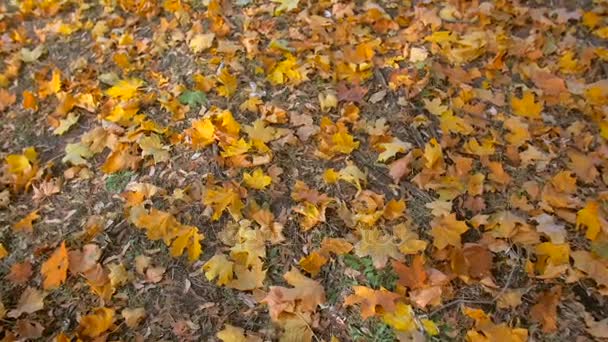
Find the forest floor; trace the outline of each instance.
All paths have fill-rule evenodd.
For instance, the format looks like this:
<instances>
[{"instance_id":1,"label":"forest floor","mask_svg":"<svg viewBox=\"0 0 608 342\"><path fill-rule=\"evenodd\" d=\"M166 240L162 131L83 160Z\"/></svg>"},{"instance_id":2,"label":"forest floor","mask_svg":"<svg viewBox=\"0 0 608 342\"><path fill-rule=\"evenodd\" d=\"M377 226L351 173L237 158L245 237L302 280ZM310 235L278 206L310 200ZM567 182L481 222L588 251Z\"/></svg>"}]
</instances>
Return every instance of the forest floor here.
<instances>
[{"instance_id":1,"label":"forest floor","mask_svg":"<svg viewBox=\"0 0 608 342\"><path fill-rule=\"evenodd\" d=\"M425 341L587 341L608 339L608 125L608 3L604 1L508 1L180 0L17 0L0 2L0 338L4 341L28 340L85 341Z\"/></svg>"}]
</instances>

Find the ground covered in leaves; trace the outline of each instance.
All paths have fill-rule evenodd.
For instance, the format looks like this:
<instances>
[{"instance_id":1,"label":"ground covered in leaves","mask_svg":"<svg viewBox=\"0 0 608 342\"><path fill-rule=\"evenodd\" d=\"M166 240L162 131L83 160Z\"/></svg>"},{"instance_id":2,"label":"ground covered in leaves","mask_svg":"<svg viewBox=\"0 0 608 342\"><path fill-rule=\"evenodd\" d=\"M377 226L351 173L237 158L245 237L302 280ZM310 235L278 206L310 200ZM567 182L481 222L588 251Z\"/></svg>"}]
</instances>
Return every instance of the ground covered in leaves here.
<instances>
[{"instance_id":1,"label":"ground covered in leaves","mask_svg":"<svg viewBox=\"0 0 608 342\"><path fill-rule=\"evenodd\" d=\"M0 338L4 341L24 340L249 341L527 341L582 341L608 339L608 107L608 6L606 1L523 1L173 0L16 0L0 2L0 157Z\"/></svg>"}]
</instances>

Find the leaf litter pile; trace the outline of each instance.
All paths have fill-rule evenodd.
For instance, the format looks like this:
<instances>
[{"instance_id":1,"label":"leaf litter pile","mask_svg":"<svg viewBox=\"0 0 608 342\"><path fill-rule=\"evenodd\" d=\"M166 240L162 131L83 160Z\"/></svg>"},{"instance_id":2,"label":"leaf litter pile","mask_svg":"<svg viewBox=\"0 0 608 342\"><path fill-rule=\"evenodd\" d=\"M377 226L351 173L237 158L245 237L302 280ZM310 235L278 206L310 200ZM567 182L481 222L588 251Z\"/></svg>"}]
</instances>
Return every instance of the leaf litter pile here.
<instances>
[{"instance_id":1,"label":"leaf litter pile","mask_svg":"<svg viewBox=\"0 0 608 342\"><path fill-rule=\"evenodd\" d=\"M597 340L608 338L608 125L608 1L480 1L216 0L14 0L0 3L0 104L2 169L0 183L0 327L2 340L111 341L417 341L466 340L470 341Z\"/></svg>"}]
</instances>

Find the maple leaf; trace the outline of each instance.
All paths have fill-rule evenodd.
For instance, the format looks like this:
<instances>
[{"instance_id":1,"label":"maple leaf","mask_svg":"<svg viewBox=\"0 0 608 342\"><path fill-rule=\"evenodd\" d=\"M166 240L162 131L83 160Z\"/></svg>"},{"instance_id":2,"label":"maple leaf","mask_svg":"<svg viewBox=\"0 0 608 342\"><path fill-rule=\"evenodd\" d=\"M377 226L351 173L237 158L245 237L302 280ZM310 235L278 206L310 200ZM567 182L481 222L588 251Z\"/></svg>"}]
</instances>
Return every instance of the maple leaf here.
<instances>
[{"instance_id":1,"label":"maple leaf","mask_svg":"<svg viewBox=\"0 0 608 342\"><path fill-rule=\"evenodd\" d=\"M229 145L225 146L223 146L223 150L220 154L223 158L237 156L247 153L251 149L251 144L247 142L242 138L236 141L235 141Z\"/></svg>"},{"instance_id":2,"label":"maple leaf","mask_svg":"<svg viewBox=\"0 0 608 342\"><path fill-rule=\"evenodd\" d=\"M435 138L432 138L425 146L424 155L425 163L425 167L431 169L437 165L440 165L443 161L443 153L441 147Z\"/></svg>"},{"instance_id":3,"label":"maple leaf","mask_svg":"<svg viewBox=\"0 0 608 342\"><path fill-rule=\"evenodd\" d=\"M145 308L142 307L138 308L126 308L121 311L121 315L124 319L127 327L132 328L136 328L139 324L146 316L146 312Z\"/></svg>"},{"instance_id":4,"label":"maple leaf","mask_svg":"<svg viewBox=\"0 0 608 342\"><path fill-rule=\"evenodd\" d=\"M452 214L436 218L430 223L432 228L431 233L433 237L433 245L439 249L443 249L449 245L459 247L461 243L461 235L468 230L468 227L464 221L458 221L455 214Z\"/></svg>"},{"instance_id":5,"label":"maple leaf","mask_svg":"<svg viewBox=\"0 0 608 342\"><path fill-rule=\"evenodd\" d=\"M129 169L136 170L141 159L135 154L136 149L135 146L124 143L120 143L108 156L101 168L103 172L108 174L117 172L125 169Z\"/></svg>"},{"instance_id":6,"label":"maple leaf","mask_svg":"<svg viewBox=\"0 0 608 342\"><path fill-rule=\"evenodd\" d=\"M177 236L171 245L170 254L174 257L178 257L182 255L186 248L188 252L188 261L193 262L199 258L202 251L201 243L199 242L205 237L199 232L198 228L190 226L184 226L177 234Z\"/></svg>"},{"instance_id":7,"label":"maple leaf","mask_svg":"<svg viewBox=\"0 0 608 342\"><path fill-rule=\"evenodd\" d=\"M211 33L201 34L200 33L193 36L189 42L189 46L192 51L197 54L211 47L215 38L215 34Z\"/></svg>"},{"instance_id":8,"label":"maple leaf","mask_svg":"<svg viewBox=\"0 0 608 342\"><path fill-rule=\"evenodd\" d=\"M217 87L217 91L218 95L229 98L236 92L238 84L237 78L230 73L227 67L223 67L217 77L218 82L222 85Z\"/></svg>"},{"instance_id":9,"label":"maple leaf","mask_svg":"<svg viewBox=\"0 0 608 342\"><path fill-rule=\"evenodd\" d=\"M63 163L70 163L73 165L89 165L85 158L90 158L95 154L89 148L89 147L81 142L77 143L71 143L66 145L65 150L65 155L62 160Z\"/></svg>"},{"instance_id":10,"label":"maple leaf","mask_svg":"<svg viewBox=\"0 0 608 342\"><path fill-rule=\"evenodd\" d=\"M417 327L416 323L414 319L414 312L411 306L398 301L393 312L387 312L382 314L382 320L397 331L408 332L415 330Z\"/></svg>"},{"instance_id":11,"label":"maple leaf","mask_svg":"<svg viewBox=\"0 0 608 342\"><path fill-rule=\"evenodd\" d=\"M423 99L425 109L431 113L432 114L438 116L440 116L449 109L447 105L442 105L442 101L441 98L437 97L431 100L425 99Z\"/></svg>"},{"instance_id":12,"label":"maple leaf","mask_svg":"<svg viewBox=\"0 0 608 342\"><path fill-rule=\"evenodd\" d=\"M41 99L44 99L50 95L55 94L59 92L61 88L61 73L59 69L54 69L52 73L51 81L45 81L43 80L39 82L39 87L38 94Z\"/></svg>"},{"instance_id":13,"label":"maple leaf","mask_svg":"<svg viewBox=\"0 0 608 342\"><path fill-rule=\"evenodd\" d=\"M540 118L540 115L543 109L543 103L541 102L536 103L534 93L530 91L524 91L522 98L518 98L514 95L511 99L511 105L512 109L515 114L523 117L532 118Z\"/></svg>"},{"instance_id":14,"label":"maple leaf","mask_svg":"<svg viewBox=\"0 0 608 342\"><path fill-rule=\"evenodd\" d=\"M142 80L134 78L123 80L118 81L114 86L105 91L107 95L114 98L118 98L125 101L129 100L134 97L137 93L139 89L144 83Z\"/></svg>"},{"instance_id":15,"label":"maple leaf","mask_svg":"<svg viewBox=\"0 0 608 342\"><path fill-rule=\"evenodd\" d=\"M233 218L238 219L241 215L241 210L244 206L240 198L240 196L234 189L230 188L216 187L217 188L208 189L203 200L203 204L210 206L213 210L212 220L219 220L223 212L227 210Z\"/></svg>"},{"instance_id":16,"label":"maple leaf","mask_svg":"<svg viewBox=\"0 0 608 342\"><path fill-rule=\"evenodd\" d=\"M285 312L289 313L300 312L313 312L317 306L325 303L325 292L323 286L318 282L308 278L300 273L296 268L292 268L289 272L285 273L283 277L294 288L288 288L277 286L271 286L268 294L261 302L268 305L271 318L275 321L279 321L279 315Z\"/></svg>"},{"instance_id":17,"label":"maple leaf","mask_svg":"<svg viewBox=\"0 0 608 342\"><path fill-rule=\"evenodd\" d=\"M266 143L275 139L276 129L270 126L266 126L265 122L261 119L258 119L252 123L254 124L250 126L249 125L245 126L243 130L248 134L249 138L253 141L258 141L262 143Z\"/></svg>"},{"instance_id":18,"label":"maple leaf","mask_svg":"<svg viewBox=\"0 0 608 342\"><path fill-rule=\"evenodd\" d=\"M229 324L225 324L224 329L217 332L216 337L223 342L262 342L261 338L249 334L245 334L245 330L241 328L233 326Z\"/></svg>"},{"instance_id":19,"label":"maple leaf","mask_svg":"<svg viewBox=\"0 0 608 342\"><path fill-rule=\"evenodd\" d=\"M310 274L314 277L320 272L322 266L327 263L328 259L320 253L314 251L304 258L300 259L299 264L301 268Z\"/></svg>"},{"instance_id":20,"label":"maple leaf","mask_svg":"<svg viewBox=\"0 0 608 342\"><path fill-rule=\"evenodd\" d=\"M413 153L411 152L405 156L394 161L389 165L389 174L395 183L399 183L402 177L411 172L410 165L414 159Z\"/></svg>"},{"instance_id":21,"label":"maple leaf","mask_svg":"<svg viewBox=\"0 0 608 342\"><path fill-rule=\"evenodd\" d=\"M412 262L412 266L407 266L397 261L392 261L393 268L399 277L399 284L407 287L411 289L415 289L423 287L426 282L427 278L427 274L424 267L424 259L422 255L416 255Z\"/></svg>"},{"instance_id":22,"label":"maple leaf","mask_svg":"<svg viewBox=\"0 0 608 342\"><path fill-rule=\"evenodd\" d=\"M212 144L215 140L214 136L215 132L215 127L212 121L208 118L197 120L192 122L192 126L188 131L187 129L187 134L190 136L192 145L197 148L202 148Z\"/></svg>"},{"instance_id":23,"label":"maple leaf","mask_svg":"<svg viewBox=\"0 0 608 342\"><path fill-rule=\"evenodd\" d=\"M163 146L160 139L158 135L154 134L150 134L149 136L142 136L138 141L139 146L142 150L142 157L149 156L149 155L153 156L155 165L156 164L161 162L165 162L169 160L169 152L167 152L171 149L167 146Z\"/></svg>"},{"instance_id":24,"label":"maple leaf","mask_svg":"<svg viewBox=\"0 0 608 342\"><path fill-rule=\"evenodd\" d=\"M226 285L232 280L233 276L233 267L234 263L228 260L224 254L216 254L203 265L203 270L208 281L211 281L217 277L217 285Z\"/></svg>"},{"instance_id":25,"label":"maple leaf","mask_svg":"<svg viewBox=\"0 0 608 342\"><path fill-rule=\"evenodd\" d=\"M65 282L67 276L68 264L68 251L65 245L65 240L61 244L46 261L42 264L40 272L44 278L43 287L46 290L53 289L58 287Z\"/></svg>"},{"instance_id":26,"label":"maple leaf","mask_svg":"<svg viewBox=\"0 0 608 342\"><path fill-rule=\"evenodd\" d=\"M297 8L299 1L300 0L271 0L274 2L279 4L279 5L275 10L275 15L284 12L282 11L286 11L288 12L293 10Z\"/></svg>"},{"instance_id":27,"label":"maple leaf","mask_svg":"<svg viewBox=\"0 0 608 342\"><path fill-rule=\"evenodd\" d=\"M530 315L533 321L542 323L543 328L543 332L547 333L552 332L557 330L557 306L559 303L562 291L561 286L555 286L549 291L542 294L539 298L537 303L530 309Z\"/></svg>"},{"instance_id":28,"label":"maple leaf","mask_svg":"<svg viewBox=\"0 0 608 342\"><path fill-rule=\"evenodd\" d=\"M67 118L59 120L59 125L53 130L53 134L58 135L62 135L68 131L71 127L77 123L80 116L72 112L68 114Z\"/></svg>"},{"instance_id":29,"label":"maple leaf","mask_svg":"<svg viewBox=\"0 0 608 342\"><path fill-rule=\"evenodd\" d=\"M41 217L38 213L38 210L34 210L26 215L26 216L19 221L13 225L13 230L16 231L23 231L28 233L32 233L33 231L33 222Z\"/></svg>"},{"instance_id":30,"label":"maple leaf","mask_svg":"<svg viewBox=\"0 0 608 342\"><path fill-rule=\"evenodd\" d=\"M206 104L207 102L207 98L204 92L200 91L196 91L186 90L179 96L179 100L182 104L187 105L191 108L196 108Z\"/></svg>"},{"instance_id":31,"label":"maple leaf","mask_svg":"<svg viewBox=\"0 0 608 342\"><path fill-rule=\"evenodd\" d=\"M234 266L234 273L237 279L234 279L225 286L232 288L242 291L255 290L253 289L264 287L263 283L266 274L266 270L262 270L263 266L261 262L257 262L250 267L242 265L236 264Z\"/></svg>"},{"instance_id":32,"label":"maple leaf","mask_svg":"<svg viewBox=\"0 0 608 342\"><path fill-rule=\"evenodd\" d=\"M377 161L381 162L385 162L389 159L393 157L398 153L404 153L412 147L411 143L404 142L397 138L393 138L391 142L387 143L383 143L379 145L385 150L378 155Z\"/></svg>"},{"instance_id":33,"label":"maple leaf","mask_svg":"<svg viewBox=\"0 0 608 342\"><path fill-rule=\"evenodd\" d=\"M31 287L27 287L21 295L17 305L17 308L8 312L7 316L11 318L19 318L23 314L30 314L37 311L43 309L44 305L44 300L45 296L43 292L37 289Z\"/></svg>"},{"instance_id":34,"label":"maple leaf","mask_svg":"<svg viewBox=\"0 0 608 342\"><path fill-rule=\"evenodd\" d=\"M350 154L351 152L359 147L359 142L354 140L353 136L344 131L341 131L331 136L331 140L333 144L331 151L344 154Z\"/></svg>"},{"instance_id":35,"label":"maple leaf","mask_svg":"<svg viewBox=\"0 0 608 342\"><path fill-rule=\"evenodd\" d=\"M110 329L113 324L115 312L112 308L101 307L93 310L91 314L84 316L80 319L79 326L79 330L81 335L88 337L94 338L99 336Z\"/></svg>"},{"instance_id":36,"label":"maple leaf","mask_svg":"<svg viewBox=\"0 0 608 342\"><path fill-rule=\"evenodd\" d=\"M11 266L10 273L6 277L6 279L16 284L23 284L27 282L33 273L32 269L32 265L29 261L25 261L20 263L16 263Z\"/></svg>"},{"instance_id":37,"label":"maple leaf","mask_svg":"<svg viewBox=\"0 0 608 342\"><path fill-rule=\"evenodd\" d=\"M600 286L608 287L608 267L605 261L589 252L582 250L572 252L572 257L574 260L574 267L579 270L580 270L596 281Z\"/></svg>"},{"instance_id":38,"label":"maple leaf","mask_svg":"<svg viewBox=\"0 0 608 342\"><path fill-rule=\"evenodd\" d=\"M174 216L169 213L152 208L149 213L141 206L131 208L130 213L130 220L136 227L146 229L147 237L151 240L158 240L162 239L166 245L170 245L171 241L178 235L181 225L175 218Z\"/></svg>"},{"instance_id":39,"label":"maple leaf","mask_svg":"<svg viewBox=\"0 0 608 342\"><path fill-rule=\"evenodd\" d=\"M383 268L390 257L396 260L402 260L403 256L399 251L396 244L390 235L384 235L380 229L360 229L361 239L355 246L355 252L357 256L362 257L369 256L372 258L374 266L378 268Z\"/></svg>"},{"instance_id":40,"label":"maple leaf","mask_svg":"<svg viewBox=\"0 0 608 342\"><path fill-rule=\"evenodd\" d=\"M578 211L576 219L576 228L580 230L583 226L587 228L586 237L591 240L595 240L602 229L601 225L599 207L599 203L595 201L589 201L584 208Z\"/></svg>"},{"instance_id":41,"label":"maple leaf","mask_svg":"<svg viewBox=\"0 0 608 342\"><path fill-rule=\"evenodd\" d=\"M272 182L272 178L264 174L263 170L260 168L256 168L252 174L248 173L247 172L243 173L243 181L249 188L261 190L265 189Z\"/></svg>"},{"instance_id":42,"label":"maple leaf","mask_svg":"<svg viewBox=\"0 0 608 342\"><path fill-rule=\"evenodd\" d=\"M61 189L60 185L60 181L57 179L52 179L50 180L41 182L38 186L33 185L32 187L34 192L32 199L35 201L40 201L44 199L49 197L54 194L60 193Z\"/></svg>"},{"instance_id":43,"label":"maple leaf","mask_svg":"<svg viewBox=\"0 0 608 342\"><path fill-rule=\"evenodd\" d=\"M79 273L83 273L90 270L96 266L98 261L101 256L101 250L97 245L93 244L88 244L82 247L82 251L78 250L71 251L68 253L69 265L69 269L71 273L75 274Z\"/></svg>"},{"instance_id":44,"label":"maple leaf","mask_svg":"<svg viewBox=\"0 0 608 342\"><path fill-rule=\"evenodd\" d=\"M355 304L360 304L361 316L364 319L380 314L391 313L395 311L396 305L395 301L401 297L401 295L389 291L385 289L376 290L363 286L353 286L354 293L346 297L343 304L347 306ZM380 306L381 312L379 309Z\"/></svg>"},{"instance_id":45,"label":"maple leaf","mask_svg":"<svg viewBox=\"0 0 608 342\"><path fill-rule=\"evenodd\" d=\"M365 184L367 177L367 175L363 172L354 164L349 164L339 171L338 174L339 179L353 184L360 192L362 189L361 183Z\"/></svg>"}]
</instances>

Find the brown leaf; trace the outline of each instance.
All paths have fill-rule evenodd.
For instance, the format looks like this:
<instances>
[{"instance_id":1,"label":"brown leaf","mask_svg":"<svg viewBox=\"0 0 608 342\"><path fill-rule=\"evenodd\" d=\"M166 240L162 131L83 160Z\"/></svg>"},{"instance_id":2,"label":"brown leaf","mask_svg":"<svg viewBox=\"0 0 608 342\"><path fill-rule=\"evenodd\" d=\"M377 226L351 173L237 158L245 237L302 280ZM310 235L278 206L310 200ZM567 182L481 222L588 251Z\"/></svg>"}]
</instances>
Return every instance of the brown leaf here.
<instances>
[{"instance_id":1,"label":"brown leaf","mask_svg":"<svg viewBox=\"0 0 608 342\"><path fill-rule=\"evenodd\" d=\"M76 250L69 252L69 271L75 274L83 273L93 268L97 263L101 255L101 250L97 245L93 244L88 244L82 247L82 251Z\"/></svg>"},{"instance_id":2,"label":"brown leaf","mask_svg":"<svg viewBox=\"0 0 608 342\"><path fill-rule=\"evenodd\" d=\"M405 156L401 158L396 160L389 165L389 174L395 183L399 183L402 177L408 174L411 170L409 166L413 160L413 156L412 151Z\"/></svg>"},{"instance_id":3,"label":"brown leaf","mask_svg":"<svg viewBox=\"0 0 608 342\"><path fill-rule=\"evenodd\" d=\"M277 286L271 286L268 294L261 302L268 305L271 318L275 321L279 321L279 315L284 312L293 313L297 311L311 312L315 310L317 306L325 303L325 292L323 286L318 282L308 278L301 274L295 267L284 275L284 279L295 288L288 288Z\"/></svg>"},{"instance_id":4,"label":"brown leaf","mask_svg":"<svg viewBox=\"0 0 608 342\"><path fill-rule=\"evenodd\" d=\"M399 277L399 284L400 284L411 289L415 289L422 288L425 284L427 280L427 274L424 267L424 257L421 255L416 255L412 262L412 266L407 266L402 263L393 260L392 265L395 271Z\"/></svg>"},{"instance_id":5,"label":"brown leaf","mask_svg":"<svg viewBox=\"0 0 608 342\"><path fill-rule=\"evenodd\" d=\"M369 89L359 86L361 85L355 85L350 88L343 82L339 84L336 89L337 91L338 100L341 101L354 102L363 103L363 98L367 93Z\"/></svg>"},{"instance_id":6,"label":"brown leaf","mask_svg":"<svg viewBox=\"0 0 608 342\"><path fill-rule=\"evenodd\" d=\"M21 339L37 339L43 336L44 327L36 321L29 320L25 319L21 319L16 322L16 329L17 333Z\"/></svg>"},{"instance_id":7,"label":"brown leaf","mask_svg":"<svg viewBox=\"0 0 608 342\"><path fill-rule=\"evenodd\" d=\"M162 267L151 267L146 269L146 280L153 283L159 283L162 279L166 270L166 268Z\"/></svg>"},{"instance_id":8,"label":"brown leaf","mask_svg":"<svg viewBox=\"0 0 608 342\"><path fill-rule=\"evenodd\" d=\"M29 314L43 309L44 305L44 296L43 292L37 289L31 287L27 287L20 297L17 308L8 312L8 317L12 318L16 318L20 317L24 313Z\"/></svg>"},{"instance_id":9,"label":"brown leaf","mask_svg":"<svg viewBox=\"0 0 608 342\"><path fill-rule=\"evenodd\" d=\"M557 330L557 306L560 300L562 291L561 286L554 286L551 290L544 293L539 297L537 303L531 308L530 315L533 321L541 323L543 332L549 333Z\"/></svg>"},{"instance_id":10,"label":"brown leaf","mask_svg":"<svg viewBox=\"0 0 608 342\"><path fill-rule=\"evenodd\" d=\"M21 263L16 263L11 266L10 272L7 276L6 279L16 284L23 284L27 282L31 276L33 272L31 263L29 261L25 261Z\"/></svg>"}]
</instances>

